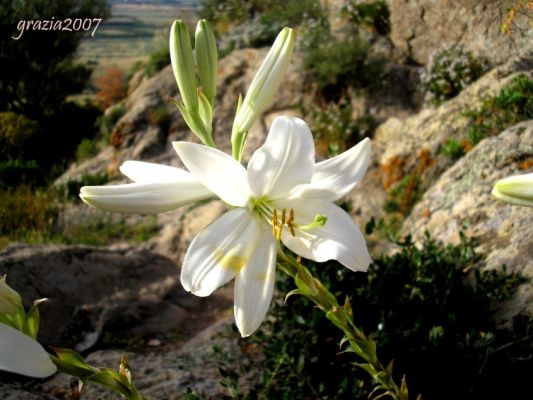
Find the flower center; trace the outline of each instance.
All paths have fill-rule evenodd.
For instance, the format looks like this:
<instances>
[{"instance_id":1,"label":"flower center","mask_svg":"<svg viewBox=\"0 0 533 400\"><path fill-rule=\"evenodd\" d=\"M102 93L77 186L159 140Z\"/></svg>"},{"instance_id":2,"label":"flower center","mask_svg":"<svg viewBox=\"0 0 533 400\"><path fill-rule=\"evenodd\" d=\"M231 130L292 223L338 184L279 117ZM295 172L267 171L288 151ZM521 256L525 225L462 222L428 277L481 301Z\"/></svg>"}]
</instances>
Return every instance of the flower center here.
<instances>
[{"instance_id":1,"label":"flower center","mask_svg":"<svg viewBox=\"0 0 533 400\"><path fill-rule=\"evenodd\" d=\"M272 228L272 234L276 240L280 240L284 227L288 230L293 237L296 237L296 231L308 231L318 227L324 226L327 220L326 216L321 214L317 214L311 223L304 225L300 225L295 222L295 212L293 208L288 209L284 208L279 210L271 205L267 199L263 197L259 199L252 197L249 203L249 209L257 213L260 217L264 218L266 222L270 224Z\"/></svg>"}]
</instances>

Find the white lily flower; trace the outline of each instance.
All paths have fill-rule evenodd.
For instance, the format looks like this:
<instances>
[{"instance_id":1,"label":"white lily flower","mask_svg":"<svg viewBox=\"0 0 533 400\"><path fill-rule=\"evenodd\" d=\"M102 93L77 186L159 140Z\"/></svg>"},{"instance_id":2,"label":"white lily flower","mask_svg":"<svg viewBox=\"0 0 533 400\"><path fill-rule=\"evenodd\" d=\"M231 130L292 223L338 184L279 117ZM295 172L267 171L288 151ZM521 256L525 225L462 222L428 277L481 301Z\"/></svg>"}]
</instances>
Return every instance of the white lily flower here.
<instances>
[{"instance_id":1,"label":"white lily flower","mask_svg":"<svg viewBox=\"0 0 533 400\"><path fill-rule=\"evenodd\" d=\"M513 204L533 207L533 173L532 173L508 177L498 181L495 185L491 193L495 198Z\"/></svg>"},{"instance_id":2,"label":"white lily flower","mask_svg":"<svg viewBox=\"0 0 533 400\"><path fill-rule=\"evenodd\" d=\"M316 164L313 139L308 126L300 118L278 117L273 124L264 145L253 153L247 169L232 157L216 149L207 146L185 142L173 142L174 147L189 172L143 163L128 164L122 171L137 182L144 180L139 177L154 179L138 184L155 185L160 193L167 184L165 202L158 196L149 195L149 187L139 190L133 184L107 187L84 187L80 195L84 201L108 210L127 212L151 212L159 208L162 202L170 207L173 192L178 199L173 203L182 205L185 200L214 194L230 206L230 211L206 227L194 238L187 251L181 273L181 283L185 289L199 296L206 296L235 277L235 319L242 337L248 336L255 331L263 320L270 305L273 292L278 240L282 242L291 250L301 256L319 262L335 259L353 271L367 271L370 259L364 238L351 217L333 202L347 194L364 175L369 164L370 142L367 138L341 155ZM145 166L152 169L163 168L168 172L169 181L164 183L154 174L141 172ZM185 175L188 179L187 184L194 187L193 195L188 194L190 187L182 186L182 191L178 189ZM130 173L134 164L135 174Z\"/></svg>"},{"instance_id":3,"label":"white lily flower","mask_svg":"<svg viewBox=\"0 0 533 400\"><path fill-rule=\"evenodd\" d=\"M48 354L38 342L16 329L3 323L0 323L0 370L11 372L31 377L42 378L49 376L56 372L56 367L52 362Z\"/></svg>"}]
</instances>

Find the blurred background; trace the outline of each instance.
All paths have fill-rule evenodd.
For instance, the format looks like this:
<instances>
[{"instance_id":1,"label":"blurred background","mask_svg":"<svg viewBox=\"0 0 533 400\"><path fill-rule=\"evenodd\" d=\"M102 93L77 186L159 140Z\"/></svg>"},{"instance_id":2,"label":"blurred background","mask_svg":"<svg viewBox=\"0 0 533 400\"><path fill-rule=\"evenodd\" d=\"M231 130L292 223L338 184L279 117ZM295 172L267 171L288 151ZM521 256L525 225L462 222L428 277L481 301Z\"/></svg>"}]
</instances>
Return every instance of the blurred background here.
<instances>
[{"instance_id":1,"label":"blurred background","mask_svg":"<svg viewBox=\"0 0 533 400\"><path fill-rule=\"evenodd\" d=\"M311 126L319 160L338 155L367 136L372 139L372 161L365 179L340 204L364 230L374 261L368 274L348 272L337 263L307 264L339 297L350 296L357 323L376 340L382 361L394 360L399 380L404 372L413 393L423 393L423 399L482 399L525 398L533 363L532 342L533 209L513 206L491 199L490 192L498 178L533 171L533 2L525 0L449 1L411 0L205 0L201 1L3 0L0 6L0 269L29 304L38 297L51 298L42 308L41 343L78 349L96 366L116 367L123 353L129 354L134 378L142 393L152 398L317 399L368 398L370 383L351 353L339 355L340 334L304 299L282 300L293 284L280 276L275 301L261 330L250 339L241 340L232 325L232 285L203 300L183 292L179 283L179 269L190 240L226 208L214 200L155 216L126 216L99 211L81 203L78 197L80 186L125 183L117 168L128 159L182 166L170 143L176 140L195 140L171 100L179 97L169 60L168 33L175 18L187 21L192 34L198 18L207 18L215 27L220 57L214 119L214 139L227 153L238 94L244 93L278 32L286 25L296 29L297 41L289 72L271 105L250 131L244 160L262 143L275 116L298 115ZM0 398L18 399L78 399L77 384L61 375L41 383L1 373ZM18 39L20 21L53 20L103 18L96 31L25 30ZM82 399L114 398L87 384Z\"/></svg>"}]
</instances>

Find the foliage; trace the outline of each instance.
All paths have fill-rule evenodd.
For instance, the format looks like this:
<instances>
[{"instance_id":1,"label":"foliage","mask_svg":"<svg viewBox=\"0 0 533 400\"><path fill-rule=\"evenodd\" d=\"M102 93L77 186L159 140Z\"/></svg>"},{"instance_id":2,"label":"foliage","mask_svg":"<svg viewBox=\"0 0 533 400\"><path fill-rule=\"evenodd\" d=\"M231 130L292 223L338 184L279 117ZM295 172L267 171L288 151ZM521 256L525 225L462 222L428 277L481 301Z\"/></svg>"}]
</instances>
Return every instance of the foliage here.
<instances>
[{"instance_id":1,"label":"foliage","mask_svg":"<svg viewBox=\"0 0 533 400\"><path fill-rule=\"evenodd\" d=\"M105 109L125 98L127 94L127 84L124 72L120 69L116 67L108 67L103 73L103 74L95 79L95 84L97 88L96 100L99 106L103 109Z\"/></svg>"},{"instance_id":2,"label":"foliage","mask_svg":"<svg viewBox=\"0 0 533 400\"><path fill-rule=\"evenodd\" d=\"M165 67L170 64L170 51L168 45L151 54L150 55L144 69L146 76L151 77L155 75L159 71Z\"/></svg>"},{"instance_id":3,"label":"foliage","mask_svg":"<svg viewBox=\"0 0 533 400\"><path fill-rule=\"evenodd\" d=\"M105 143L109 143L112 131L114 127L120 118L125 114L126 110L124 106L120 105L116 105L110 109L104 114L97 118L95 123L98 128L98 135Z\"/></svg>"},{"instance_id":4,"label":"foliage","mask_svg":"<svg viewBox=\"0 0 533 400\"><path fill-rule=\"evenodd\" d=\"M318 89L324 93L337 93L348 86L359 88L367 87L377 82L381 75L381 71L378 61L368 58L368 44L363 40L357 37L350 37L346 39L337 39L332 36L323 35L320 41L314 46L309 48L304 59L304 68L312 81L316 83Z\"/></svg>"},{"instance_id":5,"label":"foliage","mask_svg":"<svg viewBox=\"0 0 533 400\"><path fill-rule=\"evenodd\" d=\"M382 35L387 35L390 31L390 14L386 2L383 0L377 0L365 2L362 2L354 0L348 0L343 10L348 13L352 21L356 24L362 24L371 27L378 33Z\"/></svg>"},{"instance_id":6,"label":"foliage","mask_svg":"<svg viewBox=\"0 0 533 400\"><path fill-rule=\"evenodd\" d=\"M328 103L322 107L312 104L304 107L303 112L306 120L310 125L315 141L317 152L331 157L341 153L354 145L366 137L370 137L377 125L375 119L370 115L365 115L358 118L353 118L353 110L349 101L344 101L339 103Z\"/></svg>"},{"instance_id":7,"label":"foliage","mask_svg":"<svg viewBox=\"0 0 533 400\"><path fill-rule=\"evenodd\" d=\"M0 156L14 158L19 157L24 154L24 147L37 134L39 126L37 122L22 115L9 111L5 112L0 112Z\"/></svg>"},{"instance_id":8,"label":"foliage","mask_svg":"<svg viewBox=\"0 0 533 400\"><path fill-rule=\"evenodd\" d=\"M74 217L69 217L68 221L62 221L62 201L77 198L80 186L105 184L108 180L107 174L102 173L93 175L85 175L78 181L69 181L64 185L56 189L38 189L25 185L0 190L0 248L14 241L22 241L28 243L48 243L102 245L107 245L116 241L127 241L137 243L147 240L157 233L157 222L154 216L143 217L139 222L132 222L123 217L114 216L109 213L100 212L94 215L81 215Z\"/></svg>"},{"instance_id":9,"label":"foliage","mask_svg":"<svg viewBox=\"0 0 533 400\"><path fill-rule=\"evenodd\" d=\"M76 163L80 163L95 156L98 152L98 148L95 141L90 139L84 138L78 145L76 149Z\"/></svg>"},{"instance_id":10,"label":"foliage","mask_svg":"<svg viewBox=\"0 0 533 400\"><path fill-rule=\"evenodd\" d=\"M46 31L43 39L43 32L30 30L25 32L18 41L10 38L17 33L16 27L20 20L50 20L53 16L56 21L65 19L106 17L110 14L106 0L5 0L0 8L0 32L3 39L0 43L0 65L2 65L2 79L0 83L0 110L15 112L39 121L42 117L54 114L64 101L67 95L81 91L89 79L90 71L87 67L73 62L74 54L85 32L65 32L58 30ZM20 60L29 60L21 63Z\"/></svg>"},{"instance_id":11,"label":"foliage","mask_svg":"<svg viewBox=\"0 0 533 400\"><path fill-rule=\"evenodd\" d=\"M33 160L27 161L23 161L19 159L8 159L5 161L0 161L0 189L3 190L9 187L14 187L19 185L34 186L41 184L41 173L39 165Z\"/></svg>"},{"instance_id":12,"label":"foliage","mask_svg":"<svg viewBox=\"0 0 533 400\"><path fill-rule=\"evenodd\" d=\"M437 104L454 97L460 93L464 88L476 80L484 73L487 68L486 62L474 56L472 52L466 50L461 46L448 46L431 55L426 70L422 75L421 80L423 90L426 94L425 100L429 103Z\"/></svg>"},{"instance_id":13,"label":"foliage","mask_svg":"<svg viewBox=\"0 0 533 400\"><path fill-rule=\"evenodd\" d=\"M82 176L79 180L69 180L63 184L58 187L58 192L63 200L79 200L79 195L81 187L86 186L93 186L104 185L110 181L109 176L104 172L98 172L94 174L86 174Z\"/></svg>"},{"instance_id":14,"label":"foliage","mask_svg":"<svg viewBox=\"0 0 533 400\"><path fill-rule=\"evenodd\" d=\"M244 2L236 0L208 0L203 3L200 16L212 22L217 34L224 37L224 42L220 52L223 55L235 48L250 47L260 47L270 45L282 28L286 26L294 28L300 25L302 21L323 14L319 0L290 0L282 2L275 0L255 0Z\"/></svg>"},{"instance_id":15,"label":"foliage","mask_svg":"<svg viewBox=\"0 0 533 400\"><path fill-rule=\"evenodd\" d=\"M161 128L165 132L167 132L170 126L171 118L169 109L166 104L162 104L149 113L148 118L150 123Z\"/></svg>"},{"instance_id":16,"label":"foliage","mask_svg":"<svg viewBox=\"0 0 533 400\"><path fill-rule=\"evenodd\" d=\"M461 158L466 153L464 144L456 139L453 138L446 141L440 149L440 153L451 158L455 160Z\"/></svg>"},{"instance_id":17,"label":"foliage","mask_svg":"<svg viewBox=\"0 0 533 400\"><path fill-rule=\"evenodd\" d=\"M525 75L519 75L508 85L501 90L498 95L486 98L483 102L480 108L468 110L464 114L470 121L467 133L470 142L474 145L486 137L493 136L499 133L506 128L519 122L533 118L533 80Z\"/></svg>"},{"instance_id":18,"label":"foliage","mask_svg":"<svg viewBox=\"0 0 533 400\"><path fill-rule=\"evenodd\" d=\"M519 275L505 271L479 271L470 267L481 259L474 251L475 243L463 236L458 246L441 246L427 236L420 248L407 237L394 255L377 257L366 274L352 272L333 262L318 265L309 261L308 268L337 296L349 295L353 307L356 323L377 342L381 360L395 360L395 369L407 373L410 388L429 399L510 398L521 393L521 385L508 385L509 382L525 380L532 363L529 353L531 323L518 317L512 331L498 328L493 316L498 303L510 298L517 286L526 280ZM291 281L281 276L277 284L281 292L268 316L268 324L264 324L254 340L266 356L261 370L256 370L255 383L247 395L238 398L307 398L366 399L370 386L365 373L354 365L354 358L349 354L339 354L340 332L303 298L295 295L284 302L283 295L293 289Z\"/></svg>"},{"instance_id":19,"label":"foliage","mask_svg":"<svg viewBox=\"0 0 533 400\"><path fill-rule=\"evenodd\" d=\"M57 215L52 203L54 199L49 194L41 190L34 190L30 187L26 185L21 185L17 187L5 189L0 192L0 236L8 236L14 240L19 240L25 236L35 231L39 231L44 229L53 222Z\"/></svg>"}]
</instances>

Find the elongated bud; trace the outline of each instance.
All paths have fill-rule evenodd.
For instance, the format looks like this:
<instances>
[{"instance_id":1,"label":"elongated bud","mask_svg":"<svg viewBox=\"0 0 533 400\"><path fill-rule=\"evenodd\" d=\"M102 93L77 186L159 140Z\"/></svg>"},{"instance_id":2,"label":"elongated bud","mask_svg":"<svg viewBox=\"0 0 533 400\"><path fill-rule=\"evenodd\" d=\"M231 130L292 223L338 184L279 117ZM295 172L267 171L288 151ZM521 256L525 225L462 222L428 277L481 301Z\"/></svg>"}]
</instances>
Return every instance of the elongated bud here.
<instances>
[{"instance_id":1,"label":"elongated bud","mask_svg":"<svg viewBox=\"0 0 533 400\"><path fill-rule=\"evenodd\" d=\"M216 91L217 67L218 59L217 49L215 36L211 26L204 18L197 23L195 35L195 55L202 90L212 107Z\"/></svg>"},{"instance_id":2,"label":"elongated bud","mask_svg":"<svg viewBox=\"0 0 533 400\"><path fill-rule=\"evenodd\" d=\"M495 185L491 193L495 198L513 204L533 207L533 173L509 177L498 181Z\"/></svg>"},{"instance_id":3,"label":"elongated bud","mask_svg":"<svg viewBox=\"0 0 533 400\"><path fill-rule=\"evenodd\" d=\"M21 297L18 292L11 288L6 282L6 277L1 275L0 280L0 313L9 314L14 314L18 312L23 306Z\"/></svg>"},{"instance_id":4,"label":"elongated bud","mask_svg":"<svg viewBox=\"0 0 533 400\"><path fill-rule=\"evenodd\" d=\"M194 65L193 53L188 30L186 24L180 20L175 20L172 26L170 34L170 54L172 67L184 105L186 110L190 112L198 109L197 87L197 83Z\"/></svg>"},{"instance_id":5,"label":"elongated bud","mask_svg":"<svg viewBox=\"0 0 533 400\"><path fill-rule=\"evenodd\" d=\"M233 156L240 160L246 137L248 131L252 125L265 109L279 87L288 67L291 58L294 45L294 31L289 28L284 28L278 35L273 45L255 76L245 97L236 115L233 126L232 135Z\"/></svg>"}]
</instances>

